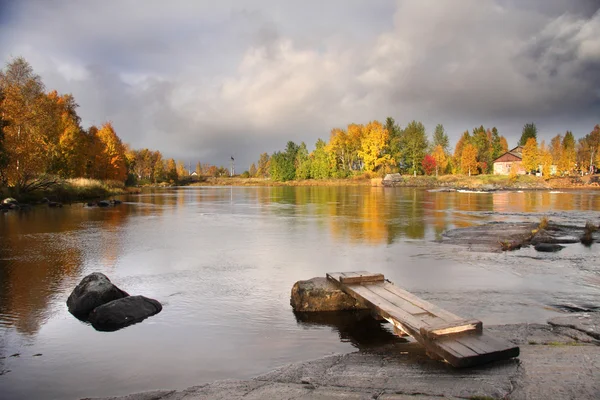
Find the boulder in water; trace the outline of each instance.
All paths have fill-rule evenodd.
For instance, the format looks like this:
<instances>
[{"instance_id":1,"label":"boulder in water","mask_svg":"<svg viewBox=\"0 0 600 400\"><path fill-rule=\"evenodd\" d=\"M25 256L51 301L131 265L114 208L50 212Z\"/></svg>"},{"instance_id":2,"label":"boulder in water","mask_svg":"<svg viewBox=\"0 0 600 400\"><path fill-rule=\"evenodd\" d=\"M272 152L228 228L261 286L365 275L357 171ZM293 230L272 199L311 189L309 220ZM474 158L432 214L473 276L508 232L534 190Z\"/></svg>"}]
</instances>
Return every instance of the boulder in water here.
<instances>
[{"instance_id":1,"label":"boulder in water","mask_svg":"<svg viewBox=\"0 0 600 400\"><path fill-rule=\"evenodd\" d=\"M333 283L322 277L318 277L308 280L295 282L291 292L291 299L290 303L294 311L301 312L334 311L365 309L366 307L350 296L342 291Z\"/></svg>"},{"instance_id":2,"label":"boulder in water","mask_svg":"<svg viewBox=\"0 0 600 400\"><path fill-rule=\"evenodd\" d=\"M85 320L93 309L106 303L129 296L126 292L120 289L116 286L102 273L95 272L83 278L81 282L77 285L70 295L67 301L67 305L70 313L79 319Z\"/></svg>"},{"instance_id":3,"label":"boulder in water","mask_svg":"<svg viewBox=\"0 0 600 400\"><path fill-rule=\"evenodd\" d=\"M162 305L156 300L140 296L129 296L109 302L94 309L90 314L88 318L94 328L100 331L114 331L136 323L158 313L162 310Z\"/></svg>"}]
</instances>

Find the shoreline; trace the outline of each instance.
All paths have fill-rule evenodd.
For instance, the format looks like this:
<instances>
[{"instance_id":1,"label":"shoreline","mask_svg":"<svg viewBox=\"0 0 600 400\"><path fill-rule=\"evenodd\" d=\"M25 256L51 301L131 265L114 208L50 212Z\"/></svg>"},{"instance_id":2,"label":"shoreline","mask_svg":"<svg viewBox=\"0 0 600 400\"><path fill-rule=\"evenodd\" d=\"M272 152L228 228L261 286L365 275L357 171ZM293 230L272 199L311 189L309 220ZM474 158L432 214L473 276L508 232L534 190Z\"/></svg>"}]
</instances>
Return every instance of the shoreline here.
<instances>
[{"instance_id":1,"label":"shoreline","mask_svg":"<svg viewBox=\"0 0 600 400\"><path fill-rule=\"evenodd\" d=\"M465 369L455 369L447 364L430 359L418 344L401 340L378 348L322 357L316 360L290 364L248 380L222 380L181 390L158 390L114 397L93 398L99 400L262 399L268 398L279 399L433 399L437 398L484 399L528 399L533 398L572 399L596 399L600 393L600 313L580 313L553 318L546 324L527 324L501 325L486 327L490 332L520 346L522 354L517 358Z\"/></svg>"},{"instance_id":2,"label":"shoreline","mask_svg":"<svg viewBox=\"0 0 600 400\"><path fill-rule=\"evenodd\" d=\"M500 175L464 176L459 175L429 176L418 176L391 174L397 176L396 180L380 177L372 178L368 176L362 177L317 180L313 179L304 180L278 181L272 181L267 178L215 177L207 178L203 181L194 182L180 187L228 186L241 187L251 186L256 187L313 187L365 186L380 187L406 187L452 189L461 190L485 190L490 191L513 190L595 190L600 189L600 185L596 181L598 176L573 177L545 179L541 177L529 176L520 176L515 179ZM168 186L164 185L140 186L140 188L178 187L176 185Z\"/></svg>"}]
</instances>

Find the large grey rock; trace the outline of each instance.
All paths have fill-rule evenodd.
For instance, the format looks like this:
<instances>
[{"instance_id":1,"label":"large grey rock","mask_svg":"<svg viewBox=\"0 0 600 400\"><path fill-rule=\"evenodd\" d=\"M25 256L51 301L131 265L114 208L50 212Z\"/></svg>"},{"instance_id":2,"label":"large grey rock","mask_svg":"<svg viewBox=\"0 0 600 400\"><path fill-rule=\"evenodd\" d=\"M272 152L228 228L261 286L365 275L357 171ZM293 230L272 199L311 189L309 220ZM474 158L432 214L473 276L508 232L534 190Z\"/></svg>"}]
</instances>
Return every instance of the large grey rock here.
<instances>
[{"instance_id":1,"label":"large grey rock","mask_svg":"<svg viewBox=\"0 0 600 400\"><path fill-rule=\"evenodd\" d=\"M74 289L67 300L67 305L70 313L79 319L86 319L92 310L97 307L117 299L129 296L126 292L120 289L116 286L102 273L95 272L83 278L81 282Z\"/></svg>"},{"instance_id":2,"label":"large grey rock","mask_svg":"<svg viewBox=\"0 0 600 400\"><path fill-rule=\"evenodd\" d=\"M339 289L325 278L321 277L317 277L309 280L295 282L291 292L291 299L290 303L293 309L298 312L335 311L365 309L365 307L356 300Z\"/></svg>"},{"instance_id":3,"label":"large grey rock","mask_svg":"<svg viewBox=\"0 0 600 400\"><path fill-rule=\"evenodd\" d=\"M94 309L90 314L88 319L92 324L95 329L102 331L114 331L136 323L158 313L162 310L162 305L156 300L140 296L129 296L109 302Z\"/></svg>"}]
</instances>

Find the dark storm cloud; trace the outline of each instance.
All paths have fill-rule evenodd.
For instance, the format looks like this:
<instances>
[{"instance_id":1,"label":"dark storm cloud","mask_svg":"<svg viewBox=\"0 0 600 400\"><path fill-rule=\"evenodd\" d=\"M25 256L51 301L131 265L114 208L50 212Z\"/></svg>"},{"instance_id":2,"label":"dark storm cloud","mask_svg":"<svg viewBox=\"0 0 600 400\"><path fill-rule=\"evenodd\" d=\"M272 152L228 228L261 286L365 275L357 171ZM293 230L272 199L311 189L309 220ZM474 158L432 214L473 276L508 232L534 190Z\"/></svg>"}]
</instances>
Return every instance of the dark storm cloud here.
<instances>
[{"instance_id":1,"label":"dark storm cloud","mask_svg":"<svg viewBox=\"0 0 600 400\"><path fill-rule=\"evenodd\" d=\"M525 122L535 121L546 138L570 128L578 137L589 132L600 119L600 16L597 0L547 0L525 1L506 0L416 1L320 1L286 2L271 0L243 2L146 1L126 0L118 3L13 1L0 20L0 55L7 61L10 55L24 55L50 88L75 94L85 124L112 120L120 136L135 147L159 148L166 156L226 165L231 154L244 169L262 153L283 148L287 140L305 141L310 148L318 137L327 138L332 127L394 116L403 126L411 119L421 119L431 131L436 123L444 123L453 139L477 125L497 126L513 145Z\"/></svg>"}]
</instances>

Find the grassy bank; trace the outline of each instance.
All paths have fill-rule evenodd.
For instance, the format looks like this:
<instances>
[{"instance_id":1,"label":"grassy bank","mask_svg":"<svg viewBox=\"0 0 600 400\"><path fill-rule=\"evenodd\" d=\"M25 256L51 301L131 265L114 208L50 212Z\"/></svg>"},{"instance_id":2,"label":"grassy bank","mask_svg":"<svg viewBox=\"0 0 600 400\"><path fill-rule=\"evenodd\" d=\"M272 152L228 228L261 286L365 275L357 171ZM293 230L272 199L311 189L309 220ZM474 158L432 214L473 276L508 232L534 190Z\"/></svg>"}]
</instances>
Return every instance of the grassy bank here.
<instances>
[{"instance_id":1,"label":"grassy bank","mask_svg":"<svg viewBox=\"0 0 600 400\"><path fill-rule=\"evenodd\" d=\"M21 192L16 191L14 188L2 188L2 198L11 197L15 198L21 203L35 203L40 202L43 198L47 198L52 201L68 203L92 200L106 199L111 197L129 192L122 182L114 181L104 181L82 178L77 178L73 179L59 179L44 189Z\"/></svg>"}]
</instances>

